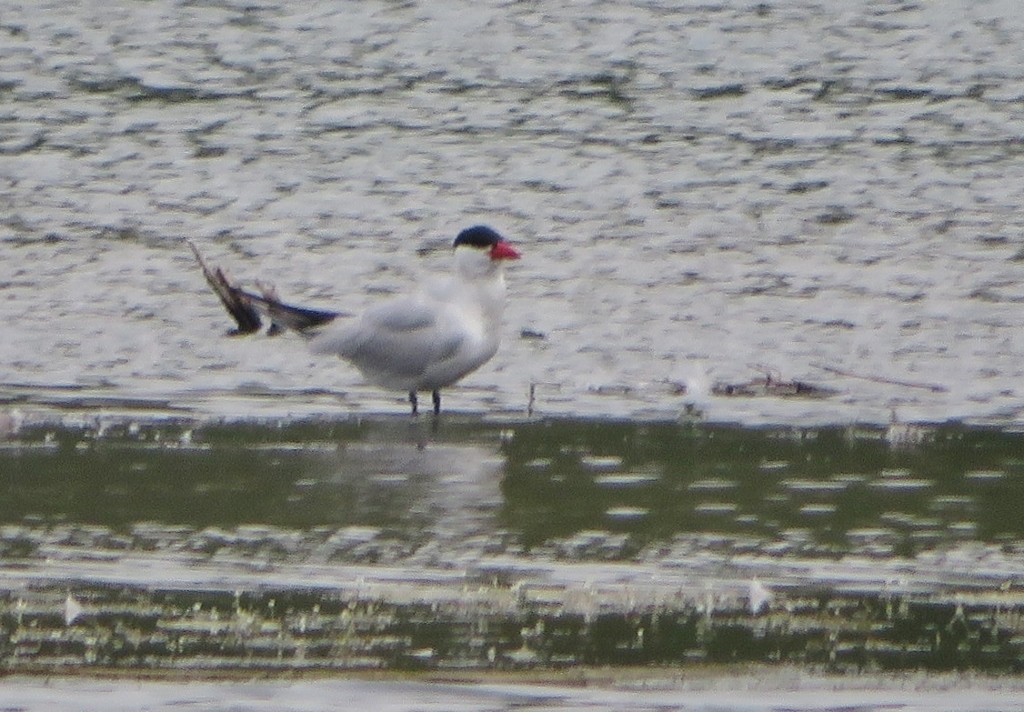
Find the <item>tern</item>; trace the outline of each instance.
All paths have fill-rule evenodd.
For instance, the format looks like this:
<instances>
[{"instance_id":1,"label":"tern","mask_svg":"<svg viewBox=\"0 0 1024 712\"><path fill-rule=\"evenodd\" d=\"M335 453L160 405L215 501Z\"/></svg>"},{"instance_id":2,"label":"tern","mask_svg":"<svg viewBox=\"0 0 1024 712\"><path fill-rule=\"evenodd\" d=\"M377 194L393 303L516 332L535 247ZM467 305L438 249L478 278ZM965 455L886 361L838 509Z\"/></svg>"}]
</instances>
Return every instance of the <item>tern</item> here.
<instances>
[{"instance_id":1,"label":"tern","mask_svg":"<svg viewBox=\"0 0 1024 712\"><path fill-rule=\"evenodd\" d=\"M507 261L521 258L518 250L491 227L479 225L462 230L453 241L454 272L447 278L426 281L416 293L398 297L369 308L359 316L346 319L344 312L305 308L284 303L269 289L258 295L232 284L218 267L210 270L193 244L189 243L205 276L239 326L236 333L249 333L261 329L261 311L271 319L270 334L288 328L308 338L312 352L338 356L355 366L366 380L383 388L407 392L413 415L418 413L418 392L430 391L435 416L441 411L441 389L452 385L490 360L498 349L506 295L504 266Z\"/></svg>"}]
</instances>

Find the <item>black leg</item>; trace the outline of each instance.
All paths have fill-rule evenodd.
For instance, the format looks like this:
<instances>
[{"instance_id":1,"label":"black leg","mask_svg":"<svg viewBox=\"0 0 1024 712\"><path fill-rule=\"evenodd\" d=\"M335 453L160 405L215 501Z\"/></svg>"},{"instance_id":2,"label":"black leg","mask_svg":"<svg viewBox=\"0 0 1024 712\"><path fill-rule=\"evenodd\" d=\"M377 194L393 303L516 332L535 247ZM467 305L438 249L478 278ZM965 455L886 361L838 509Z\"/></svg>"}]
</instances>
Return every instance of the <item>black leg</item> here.
<instances>
[{"instance_id":1,"label":"black leg","mask_svg":"<svg viewBox=\"0 0 1024 712\"><path fill-rule=\"evenodd\" d=\"M441 408L441 396L439 390L434 390L432 393L433 410L435 415L439 415Z\"/></svg>"},{"instance_id":2,"label":"black leg","mask_svg":"<svg viewBox=\"0 0 1024 712\"><path fill-rule=\"evenodd\" d=\"M418 415L418 400L417 395L415 391L409 391L409 401L411 405L412 415Z\"/></svg>"}]
</instances>

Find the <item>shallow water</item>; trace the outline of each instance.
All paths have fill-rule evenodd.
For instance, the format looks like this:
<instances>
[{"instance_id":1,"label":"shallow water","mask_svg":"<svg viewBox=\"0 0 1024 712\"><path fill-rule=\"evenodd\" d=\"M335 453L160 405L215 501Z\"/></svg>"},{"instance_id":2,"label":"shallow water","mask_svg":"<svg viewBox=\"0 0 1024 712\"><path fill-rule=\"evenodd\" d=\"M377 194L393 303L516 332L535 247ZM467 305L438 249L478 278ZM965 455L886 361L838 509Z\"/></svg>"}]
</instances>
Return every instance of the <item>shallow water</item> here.
<instances>
[{"instance_id":1,"label":"shallow water","mask_svg":"<svg viewBox=\"0 0 1024 712\"><path fill-rule=\"evenodd\" d=\"M763 429L648 422L444 419L436 423L398 419L213 423L109 419L77 426L27 425L0 448L0 652L9 670L95 669L332 670L392 669L485 670L545 667L749 662L810 664L847 672L916 669L1018 672L1024 661L1021 583L1024 578L1024 533L1018 513L1022 468L1020 433L946 426L905 431L859 428Z\"/></svg>"},{"instance_id":2,"label":"shallow water","mask_svg":"<svg viewBox=\"0 0 1024 712\"><path fill-rule=\"evenodd\" d=\"M353 370L309 356L297 340L224 340L227 323L181 242L187 236L240 278L269 280L293 300L352 310L407 287L416 273L445 269L444 247L459 227L485 220L520 243L527 258L514 267L505 346L495 361L449 394L449 407L463 411L525 411L532 383L538 413L671 417L692 401L711 419L759 423L860 422L970 420L1019 423L1024 329L1020 227L1024 20L1011 0L970 3L585 3L555 9L528 4L366 3L338 8L267 2L202 6L163 0L96 7L94 3L7 3L0 21L0 201L1 383L26 385L46 399L54 385L76 390L71 399L146 398L213 414L401 412L400 399L363 386ZM747 379L765 371L838 388L840 394L822 401L712 398L712 383ZM942 391L894 386L838 375L823 368L942 386Z\"/></svg>"},{"instance_id":3,"label":"shallow water","mask_svg":"<svg viewBox=\"0 0 1024 712\"><path fill-rule=\"evenodd\" d=\"M822 698L856 708L1013 709L991 680L953 697L895 691L872 671L927 668L1019 672L1021 660L1020 430L1024 414L1024 246L1021 242L1024 17L1013 0L973 2L573 3L562 8L526 3L154 3L4 3L0 29L0 572L3 669L194 668L524 668L595 663L789 662L864 674L871 694ZM446 267L447 244L460 227L490 222L525 252L512 269L504 346L494 361L447 393L441 426L408 423L403 396L364 386L353 369L309 355L298 338L224 338L229 323L192 261L185 237L246 284L264 279L293 302L355 311ZM776 698L658 698L659 709L821 709L788 693ZM641 702L562 689L553 699L502 692L492 705L613 709ZM22 707L42 709L70 688L106 700L107 684L17 682ZM731 388L765 376L831 389L814 397ZM396 709L463 704L434 689L400 697ZM195 705L222 708L241 696L237 688L211 685ZM270 685L250 707L277 708L293 688ZM365 691L375 708L398 694L388 684ZM133 707L135 682L109 683ZM156 696L172 705L185 688L171 683ZM477 689L465 708L492 707ZM309 709L336 692L310 690Z\"/></svg>"}]
</instances>

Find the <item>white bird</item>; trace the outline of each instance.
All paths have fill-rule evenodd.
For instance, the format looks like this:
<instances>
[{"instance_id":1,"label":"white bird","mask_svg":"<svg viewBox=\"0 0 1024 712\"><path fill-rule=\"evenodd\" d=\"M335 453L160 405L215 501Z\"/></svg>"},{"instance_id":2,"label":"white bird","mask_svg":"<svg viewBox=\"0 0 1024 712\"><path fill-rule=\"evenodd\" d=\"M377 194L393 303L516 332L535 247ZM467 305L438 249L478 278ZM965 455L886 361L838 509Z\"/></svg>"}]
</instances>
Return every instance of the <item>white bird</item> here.
<instances>
[{"instance_id":1,"label":"white bird","mask_svg":"<svg viewBox=\"0 0 1024 712\"><path fill-rule=\"evenodd\" d=\"M434 414L440 413L441 389L454 383L486 363L497 351L506 296L504 262L520 258L520 253L496 231L483 225L468 228L459 233L453 242L454 272L449 279L427 282L417 294L396 298L373 307L353 319L339 320L343 313L302 308L282 303L272 292L257 295L233 286L219 269L210 271L192 246L208 280L239 325L239 332L246 333L260 329L260 319L253 306L271 316L271 333L283 326L309 336L313 352L339 356L354 365L368 381L385 388L406 391L414 414L418 411L417 392L431 391Z\"/></svg>"}]
</instances>

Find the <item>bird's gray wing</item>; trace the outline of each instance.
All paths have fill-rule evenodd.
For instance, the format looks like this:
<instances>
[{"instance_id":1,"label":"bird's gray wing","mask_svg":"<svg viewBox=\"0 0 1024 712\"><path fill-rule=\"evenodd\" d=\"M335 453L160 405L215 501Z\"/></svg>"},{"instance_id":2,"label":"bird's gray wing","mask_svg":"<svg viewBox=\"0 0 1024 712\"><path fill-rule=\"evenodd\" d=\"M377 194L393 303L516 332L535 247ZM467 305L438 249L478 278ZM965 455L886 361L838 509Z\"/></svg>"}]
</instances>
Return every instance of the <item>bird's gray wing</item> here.
<instances>
[{"instance_id":1,"label":"bird's gray wing","mask_svg":"<svg viewBox=\"0 0 1024 712\"><path fill-rule=\"evenodd\" d=\"M315 352L332 353L348 360L365 372L377 374L382 380L414 379L425 371L430 365L450 358L459 351L466 337L465 333L453 325L436 306L410 299L392 302L368 310L357 321L338 328L330 329L314 339L311 346Z\"/></svg>"},{"instance_id":2,"label":"bird's gray wing","mask_svg":"<svg viewBox=\"0 0 1024 712\"><path fill-rule=\"evenodd\" d=\"M366 311L362 316L363 323L372 328L397 334L401 334L434 328L438 320L438 309L430 305L424 304L417 300L409 299L402 299L377 306Z\"/></svg>"}]
</instances>

